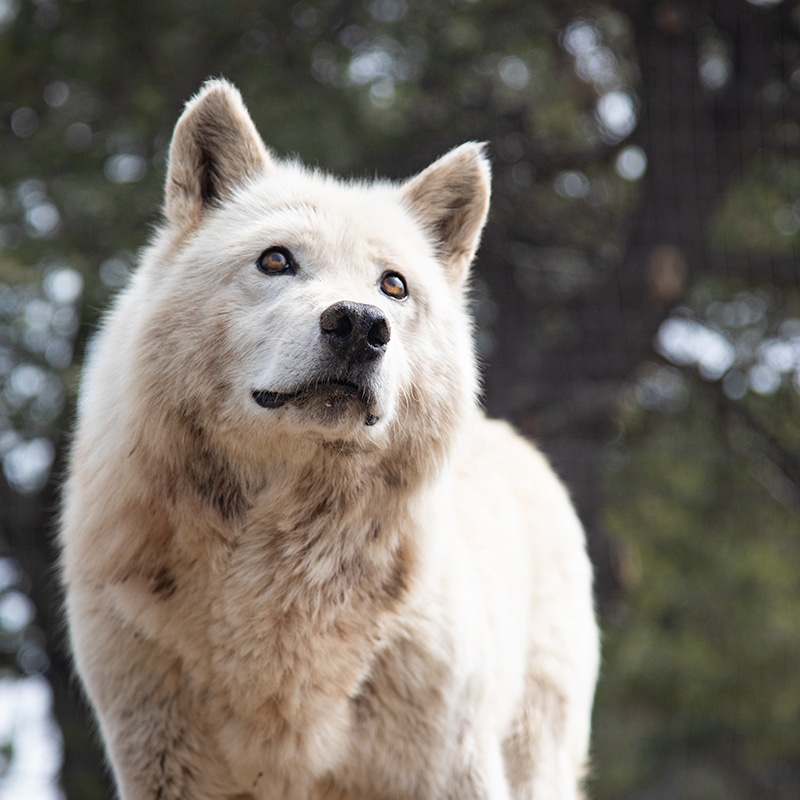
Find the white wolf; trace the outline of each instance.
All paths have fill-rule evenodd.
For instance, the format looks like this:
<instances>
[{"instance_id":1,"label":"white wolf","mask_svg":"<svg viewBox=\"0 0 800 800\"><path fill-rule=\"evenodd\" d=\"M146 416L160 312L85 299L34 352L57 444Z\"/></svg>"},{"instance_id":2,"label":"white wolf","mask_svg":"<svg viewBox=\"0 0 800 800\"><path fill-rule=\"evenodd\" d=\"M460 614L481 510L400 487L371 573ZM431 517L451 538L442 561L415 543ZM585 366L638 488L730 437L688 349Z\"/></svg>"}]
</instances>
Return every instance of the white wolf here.
<instances>
[{"instance_id":1,"label":"white wolf","mask_svg":"<svg viewBox=\"0 0 800 800\"><path fill-rule=\"evenodd\" d=\"M72 646L124 800L251 800L413 798L568 800L581 796L598 659L598 640L583 533L564 490L542 456L502 423L488 421L476 404L476 373L465 285L489 204L489 166L478 144L462 145L404 184L342 182L270 155L231 84L212 80L187 106L176 127L169 157L164 223L96 338L86 369L64 500L61 540Z\"/></svg>"}]
</instances>

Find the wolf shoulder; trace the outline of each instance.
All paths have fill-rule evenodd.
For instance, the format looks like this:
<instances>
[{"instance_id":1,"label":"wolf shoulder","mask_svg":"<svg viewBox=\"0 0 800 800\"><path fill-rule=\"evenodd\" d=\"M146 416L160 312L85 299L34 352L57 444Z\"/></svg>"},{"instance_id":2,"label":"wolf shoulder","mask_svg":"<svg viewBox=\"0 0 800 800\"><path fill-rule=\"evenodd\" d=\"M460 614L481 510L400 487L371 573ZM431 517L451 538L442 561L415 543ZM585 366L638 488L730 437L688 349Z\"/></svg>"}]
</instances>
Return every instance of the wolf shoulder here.
<instances>
[{"instance_id":1,"label":"wolf shoulder","mask_svg":"<svg viewBox=\"0 0 800 800\"><path fill-rule=\"evenodd\" d=\"M482 612L489 626L488 641L502 655L497 666L502 672L520 656L519 644L526 641L537 655L537 663L524 668L549 677L545 680L557 686L566 681L575 683L564 693L584 697L586 686L592 685L597 669L597 638L592 591L592 568L587 553L584 531L565 487L542 452L507 423L477 414L469 429L470 435L462 442L454 468L453 517L458 521L457 548L465 556L458 566L469 582L465 594L470 597L480 589Z\"/></svg>"},{"instance_id":2,"label":"wolf shoulder","mask_svg":"<svg viewBox=\"0 0 800 800\"><path fill-rule=\"evenodd\" d=\"M524 529L528 535L537 539L559 540L582 549L584 545L584 534L565 486L539 448L520 434L506 421L489 418L479 412L472 421L468 435L462 444L455 467L456 480L455 487L456 501L464 520L482 520L500 536L502 525Z\"/></svg>"}]
</instances>

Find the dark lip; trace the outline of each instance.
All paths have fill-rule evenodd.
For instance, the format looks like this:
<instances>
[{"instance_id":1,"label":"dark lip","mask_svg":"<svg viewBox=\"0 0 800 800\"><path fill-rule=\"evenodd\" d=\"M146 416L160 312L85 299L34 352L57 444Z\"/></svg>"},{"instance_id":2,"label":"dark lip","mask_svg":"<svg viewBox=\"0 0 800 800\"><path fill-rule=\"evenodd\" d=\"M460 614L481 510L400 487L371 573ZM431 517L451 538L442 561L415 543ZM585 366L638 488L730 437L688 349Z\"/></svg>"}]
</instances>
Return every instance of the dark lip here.
<instances>
[{"instance_id":1,"label":"dark lip","mask_svg":"<svg viewBox=\"0 0 800 800\"><path fill-rule=\"evenodd\" d=\"M352 381L335 379L326 379L310 383L290 392L278 392L266 390L252 390L252 397L259 406L269 409L276 409L290 402L301 402L316 395L328 394L333 391L346 393L358 398L366 405L371 405L372 397L370 392Z\"/></svg>"}]
</instances>

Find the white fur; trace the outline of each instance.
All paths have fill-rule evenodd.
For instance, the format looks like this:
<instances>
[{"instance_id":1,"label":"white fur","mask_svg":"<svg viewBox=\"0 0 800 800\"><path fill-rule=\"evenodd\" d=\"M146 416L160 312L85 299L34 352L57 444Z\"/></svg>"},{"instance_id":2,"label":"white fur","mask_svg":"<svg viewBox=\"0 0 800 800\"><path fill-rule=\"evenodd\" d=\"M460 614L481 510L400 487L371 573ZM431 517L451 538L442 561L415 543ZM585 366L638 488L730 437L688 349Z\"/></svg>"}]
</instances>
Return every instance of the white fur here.
<instances>
[{"instance_id":1,"label":"white fur","mask_svg":"<svg viewBox=\"0 0 800 800\"><path fill-rule=\"evenodd\" d=\"M61 538L70 628L77 666L96 711L123 800L276 800L286 798L444 798L570 800L580 796L598 660L598 642L583 534L564 490L541 455L502 423L488 421L475 405L476 377L464 285L488 205L488 167L477 145L459 147L405 185L345 183L272 158L256 135L235 88L214 81L186 108L172 144L165 225L105 321L83 375L80 414L65 493ZM384 314L391 333L385 352L365 369L369 401L320 390L270 409L256 404L253 391L293 392L332 370L319 315L339 300L363 304ZM291 250L298 268L291 274L265 275L255 267L259 254L273 245ZM404 275L410 295L401 302L380 292L380 278L387 269Z\"/></svg>"}]
</instances>

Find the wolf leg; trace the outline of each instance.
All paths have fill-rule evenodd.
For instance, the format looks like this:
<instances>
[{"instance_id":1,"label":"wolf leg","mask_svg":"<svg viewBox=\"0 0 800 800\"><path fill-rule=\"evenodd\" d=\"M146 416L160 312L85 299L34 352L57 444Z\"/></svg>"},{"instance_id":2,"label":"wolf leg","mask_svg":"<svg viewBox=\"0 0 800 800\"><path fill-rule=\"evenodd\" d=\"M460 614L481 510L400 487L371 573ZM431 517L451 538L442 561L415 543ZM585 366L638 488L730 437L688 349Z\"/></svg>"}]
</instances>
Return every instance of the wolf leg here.
<instances>
[{"instance_id":1,"label":"wolf leg","mask_svg":"<svg viewBox=\"0 0 800 800\"><path fill-rule=\"evenodd\" d=\"M499 743L490 740L486 737L470 746L465 738L467 760L455 776L447 792L447 800L513 800L505 773L503 760Z\"/></svg>"},{"instance_id":2,"label":"wolf leg","mask_svg":"<svg viewBox=\"0 0 800 800\"><path fill-rule=\"evenodd\" d=\"M110 611L102 599L72 596L69 601L73 643L79 668L91 700L97 711L103 736L119 788L121 800L222 800L226 798L249 799L246 788L235 784L215 750L212 739L205 729L210 725L197 699L187 685L180 660L140 634Z\"/></svg>"},{"instance_id":3,"label":"wolf leg","mask_svg":"<svg viewBox=\"0 0 800 800\"><path fill-rule=\"evenodd\" d=\"M528 677L525 699L511 735L504 741L503 752L513 800L578 800L583 797L582 782L585 766L583 759L585 735L581 732L576 735L576 722L589 714L585 709L570 709L563 693L547 679Z\"/></svg>"}]
</instances>

